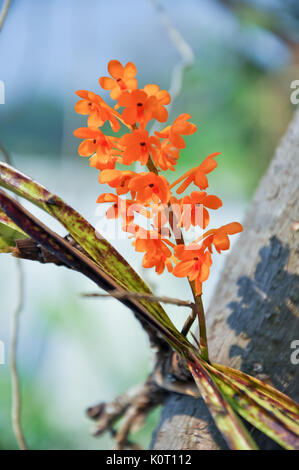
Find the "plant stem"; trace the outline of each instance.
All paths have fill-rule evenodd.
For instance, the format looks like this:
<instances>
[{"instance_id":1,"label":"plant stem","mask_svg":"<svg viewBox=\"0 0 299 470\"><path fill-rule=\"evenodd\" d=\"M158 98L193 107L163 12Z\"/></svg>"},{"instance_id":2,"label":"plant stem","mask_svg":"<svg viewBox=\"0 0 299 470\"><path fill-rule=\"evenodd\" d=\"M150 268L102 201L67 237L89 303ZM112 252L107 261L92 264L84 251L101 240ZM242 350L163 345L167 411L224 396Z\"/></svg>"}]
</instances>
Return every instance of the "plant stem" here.
<instances>
[{"instance_id":1,"label":"plant stem","mask_svg":"<svg viewBox=\"0 0 299 470\"><path fill-rule=\"evenodd\" d=\"M191 314L188 317L185 323L181 332L186 336L195 320L197 315L199 325L200 345L200 350L202 358L209 363L208 348L206 326L205 315L201 295L196 295L195 282L193 281L188 281L190 286L193 294L195 304ZM169 201L168 205L170 209L169 218L169 224L173 233L174 233L177 246L178 245L185 244L182 232L177 226L178 222L175 214L173 210L171 210L171 204ZM158 171L150 155L147 165L148 170L158 174Z\"/></svg>"},{"instance_id":2,"label":"plant stem","mask_svg":"<svg viewBox=\"0 0 299 470\"><path fill-rule=\"evenodd\" d=\"M192 291L196 307L196 311L198 319L199 328L200 342L200 348L202 359L203 359L208 362L209 362L207 335L205 316L203 304L202 299L202 295L197 295L196 293L195 286L195 282L193 281L191 282L189 281Z\"/></svg>"}]
</instances>

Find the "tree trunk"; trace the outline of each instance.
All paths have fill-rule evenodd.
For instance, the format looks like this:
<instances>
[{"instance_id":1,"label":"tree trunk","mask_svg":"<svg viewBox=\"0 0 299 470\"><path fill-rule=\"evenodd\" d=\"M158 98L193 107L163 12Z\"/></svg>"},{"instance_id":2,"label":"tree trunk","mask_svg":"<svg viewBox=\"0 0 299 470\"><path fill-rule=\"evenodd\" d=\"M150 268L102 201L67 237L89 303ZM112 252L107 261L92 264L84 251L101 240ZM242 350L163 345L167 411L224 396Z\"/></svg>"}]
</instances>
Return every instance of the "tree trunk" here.
<instances>
[{"instance_id":1,"label":"tree trunk","mask_svg":"<svg viewBox=\"0 0 299 470\"><path fill-rule=\"evenodd\" d=\"M269 169L260 184L244 222L244 230L227 259L221 278L215 290L214 299L207 314L209 347L211 360L242 370L272 384L298 402L299 398L298 380L299 376L299 365L291 363L291 342L299 339L298 314L299 286L299 266L298 255L299 221L298 185L299 177L299 112L297 112L286 134L279 145ZM208 412L203 401L176 394L172 394L165 404L160 423L153 439L153 449L215 449L226 447ZM272 448L272 442L255 430L254 435L262 449Z\"/></svg>"}]
</instances>

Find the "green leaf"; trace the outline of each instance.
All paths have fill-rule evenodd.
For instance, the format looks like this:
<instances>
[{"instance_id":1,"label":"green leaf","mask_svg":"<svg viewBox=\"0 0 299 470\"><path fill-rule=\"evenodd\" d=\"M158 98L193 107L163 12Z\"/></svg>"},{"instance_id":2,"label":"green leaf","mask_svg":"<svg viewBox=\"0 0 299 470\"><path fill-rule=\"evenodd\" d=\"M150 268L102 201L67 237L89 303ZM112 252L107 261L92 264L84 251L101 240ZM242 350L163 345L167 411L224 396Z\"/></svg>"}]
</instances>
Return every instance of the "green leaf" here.
<instances>
[{"instance_id":1,"label":"green leaf","mask_svg":"<svg viewBox=\"0 0 299 470\"><path fill-rule=\"evenodd\" d=\"M205 402L209 409L218 428L227 442L230 448L234 450L257 450L258 448L251 436L235 413L230 405L220 391L211 375L204 367L201 361L194 356L192 362L189 362L189 367L200 392Z\"/></svg>"},{"instance_id":2,"label":"green leaf","mask_svg":"<svg viewBox=\"0 0 299 470\"><path fill-rule=\"evenodd\" d=\"M234 409L245 419L284 448L289 449L299 449L299 415L293 411L299 407L292 400L271 387L241 372L228 368L224 366L212 365L205 363L205 367L210 373L225 397ZM223 369L221 373L219 369Z\"/></svg>"},{"instance_id":3,"label":"green leaf","mask_svg":"<svg viewBox=\"0 0 299 470\"><path fill-rule=\"evenodd\" d=\"M20 239L28 238L28 235L19 228L4 212L0 210L0 253L7 253L12 251L15 246L15 240Z\"/></svg>"},{"instance_id":4,"label":"green leaf","mask_svg":"<svg viewBox=\"0 0 299 470\"><path fill-rule=\"evenodd\" d=\"M273 408L281 413L285 416L288 416L292 421L297 423L297 431L299 435L299 405L290 398L273 387L265 383L258 379L238 370L233 369L229 367L218 364L211 364L215 368L226 375L231 377L239 386L253 391L257 399L259 398L265 400L265 406L268 406L272 410Z\"/></svg>"}]
</instances>

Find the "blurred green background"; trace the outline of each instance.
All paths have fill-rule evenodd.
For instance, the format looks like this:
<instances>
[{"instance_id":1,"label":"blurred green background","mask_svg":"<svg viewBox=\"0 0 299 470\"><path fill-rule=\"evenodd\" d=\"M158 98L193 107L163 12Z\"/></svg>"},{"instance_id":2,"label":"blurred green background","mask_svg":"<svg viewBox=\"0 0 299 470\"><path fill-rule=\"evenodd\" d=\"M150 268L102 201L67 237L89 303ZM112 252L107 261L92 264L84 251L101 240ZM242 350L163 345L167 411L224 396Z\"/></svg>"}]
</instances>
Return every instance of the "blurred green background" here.
<instances>
[{"instance_id":1,"label":"blurred green background","mask_svg":"<svg viewBox=\"0 0 299 470\"><path fill-rule=\"evenodd\" d=\"M224 207L213 219L218 224L241 220L255 188L266 168L294 110L290 100L290 83L299 77L299 5L297 1L270 0L266 1L166 0L156 3L149 0L88 0L48 0L12 0L6 21L0 35L0 78L5 84L5 104L0 104L0 141L11 155L16 166L65 199L93 223L97 223L96 198L104 189L97 184L97 171L88 166L88 161L77 156L78 140L71 134L75 128L85 125L84 117L74 114L75 90L85 89L101 93L97 78L105 74L109 59L117 59L124 63L132 61L137 65L139 86L154 82L168 90L172 73L180 58L160 19L160 7L191 47L195 58L194 65L185 72L181 93L171 109L170 122L180 113L190 113L199 131L187 139L187 145L177 166L178 173L198 164L209 153L220 151L219 166L210 179L212 192L223 198ZM30 449L108 449L113 445L108 435L96 439L90 435L91 425L83 411L92 404L113 398L144 379L150 370L150 354L147 338L129 311L112 300L82 300L79 293L95 290L92 283L62 268L25 262L26 282L26 305L22 315L18 362L22 381L24 430ZM16 280L14 260L8 255L1 255L1 304L0 340L5 342L7 361L0 368L0 449L16 449L10 421L11 396L9 368L10 314L16 302ZM183 280L164 275L160 278L147 271L146 278L156 293L188 298L189 293ZM126 240L111 240L142 275L141 259ZM215 263L203 297L206 307L212 300L212 293L225 258L223 254ZM147 448L159 416L159 409L149 417L144 429L135 437L138 442ZM184 323L185 310L166 307L167 311L178 326ZM61 227L36 209L32 211L64 236ZM101 95L109 100L108 93Z\"/></svg>"}]
</instances>

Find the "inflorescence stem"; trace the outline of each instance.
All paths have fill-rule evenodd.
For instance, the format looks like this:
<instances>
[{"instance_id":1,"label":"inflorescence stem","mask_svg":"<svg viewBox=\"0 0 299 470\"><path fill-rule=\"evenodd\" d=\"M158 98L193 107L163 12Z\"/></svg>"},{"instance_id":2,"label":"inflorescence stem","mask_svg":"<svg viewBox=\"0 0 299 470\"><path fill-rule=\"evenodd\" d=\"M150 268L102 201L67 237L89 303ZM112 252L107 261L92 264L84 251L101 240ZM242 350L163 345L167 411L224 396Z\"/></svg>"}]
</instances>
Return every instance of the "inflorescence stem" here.
<instances>
[{"instance_id":1,"label":"inflorescence stem","mask_svg":"<svg viewBox=\"0 0 299 470\"><path fill-rule=\"evenodd\" d=\"M194 298L195 306L191 313L188 317L184 325L182 330L182 334L186 336L195 320L197 315L199 325L200 345L201 356L205 361L209 361L208 350L207 336L205 316L204 309L202 301L202 296L196 294L195 284L194 281L189 281L192 292ZM169 218L169 223L172 230L175 236L176 244L179 245L185 244L182 232L178 227L178 221L176 216L172 208L171 202L168 203L170 209ZM150 156L147 165L148 170L157 174L159 173L151 157Z\"/></svg>"}]
</instances>

